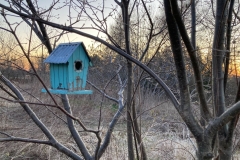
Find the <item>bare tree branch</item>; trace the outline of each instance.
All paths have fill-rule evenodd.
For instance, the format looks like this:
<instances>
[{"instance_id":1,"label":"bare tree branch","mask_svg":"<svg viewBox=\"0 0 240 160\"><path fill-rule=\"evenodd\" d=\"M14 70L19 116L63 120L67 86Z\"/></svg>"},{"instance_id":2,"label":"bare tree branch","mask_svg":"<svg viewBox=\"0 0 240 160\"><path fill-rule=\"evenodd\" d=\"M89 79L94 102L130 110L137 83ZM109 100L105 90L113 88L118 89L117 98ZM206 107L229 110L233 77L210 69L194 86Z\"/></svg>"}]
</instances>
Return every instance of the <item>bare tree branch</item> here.
<instances>
[{"instance_id":1,"label":"bare tree branch","mask_svg":"<svg viewBox=\"0 0 240 160\"><path fill-rule=\"evenodd\" d=\"M198 94L200 102L201 112L202 110L201 116L205 118L207 121L212 117L208 107L207 104L204 91L202 78L200 70L198 63L198 60L196 56L196 51L193 47L191 42L186 31L185 26L181 17L180 11L179 10L178 5L176 0L172 0L174 1L171 1L172 12L176 22L178 26L178 28L188 52L190 58L194 73L196 86L198 91Z\"/></svg>"},{"instance_id":2,"label":"bare tree branch","mask_svg":"<svg viewBox=\"0 0 240 160\"><path fill-rule=\"evenodd\" d=\"M183 52L181 47L181 42L177 24L176 23L173 16L170 1L166 0L164 0L165 12L168 28L170 39L175 65L176 67L179 84L181 99L181 104L179 108L176 108L186 123L186 124L190 129L195 131L193 133L196 138L202 138L200 135L203 131L202 127L199 125L197 121L193 115L190 103L189 90L187 84L186 73L185 64L184 66Z\"/></svg>"},{"instance_id":3,"label":"bare tree branch","mask_svg":"<svg viewBox=\"0 0 240 160\"><path fill-rule=\"evenodd\" d=\"M112 97L107 94L105 94L107 93L101 90L95 85L91 82L89 81L87 81L89 84L102 94L105 96L103 97L105 97L117 103L118 103L118 100L117 99Z\"/></svg>"},{"instance_id":4,"label":"bare tree branch","mask_svg":"<svg viewBox=\"0 0 240 160\"><path fill-rule=\"evenodd\" d=\"M50 43L48 35L45 28L42 23L38 21L38 24L42 34L43 39L42 43L43 42L47 48L49 53L53 52L52 51L52 47ZM27 3L32 13L36 16L38 16L35 8L34 5L33 5L31 0L27 0Z\"/></svg>"},{"instance_id":5,"label":"bare tree branch","mask_svg":"<svg viewBox=\"0 0 240 160\"><path fill-rule=\"evenodd\" d=\"M117 123L120 117L123 113L122 113L124 108L125 108L124 102L123 101L123 97L124 99L123 93L125 86L126 85L122 85L122 86L119 91L118 94L119 97L118 102L118 110L112 119L112 120L109 125L108 129L103 142L99 149L98 153L98 157L100 158L107 148L108 144L109 146L111 136L115 126ZM121 84L121 80L119 78L119 80Z\"/></svg>"},{"instance_id":6,"label":"bare tree branch","mask_svg":"<svg viewBox=\"0 0 240 160\"><path fill-rule=\"evenodd\" d=\"M32 139L19 137L9 136L11 137L4 138L0 138L0 142L9 142L7 141L22 142L31 143L44 144L52 146L53 145L49 142L51 141L45 141L36 139Z\"/></svg>"},{"instance_id":7,"label":"bare tree branch","mask_svg":"<svg viewBox=\"0 0 240 160\"><path fill-rule=\"evenodd\" d=\"M77 131L75 127L74 128L74 124L72 118L71 118L67 116L67 120L69 131L70 129L71 134L82 154L85 159L90 159L91 157L86 147ZM62 100L63 104L64 107L67 112L71 115L72 115L72 113L69 102L68 97L65 95L61 95Z\"/></svg>"}]
</instances>

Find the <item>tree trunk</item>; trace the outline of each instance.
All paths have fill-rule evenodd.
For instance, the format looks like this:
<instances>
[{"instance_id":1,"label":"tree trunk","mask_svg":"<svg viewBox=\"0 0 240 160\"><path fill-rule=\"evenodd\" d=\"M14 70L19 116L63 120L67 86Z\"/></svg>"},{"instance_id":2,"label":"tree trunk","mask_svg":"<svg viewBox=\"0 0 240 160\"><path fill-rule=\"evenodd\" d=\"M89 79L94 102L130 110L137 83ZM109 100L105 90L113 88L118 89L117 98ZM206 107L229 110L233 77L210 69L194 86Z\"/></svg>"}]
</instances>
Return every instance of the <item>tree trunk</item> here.
<instances>
[{"instance_id":1,"label":"tree trunk","mask_svg":"<svg viewBox=\"0 0 240 160\"><path fill-rule=\"evenodd\" d=\"M215 30L213 46L212 63L213 69L212 67L213 77L213 92L214 108L215 116L217 117L221 115L225 112L226 108L225 104L224 81L224 76L222 67L226 48L225 45L226 31L226 27L227 23L226 22L228 14L228 10L229 2L226 0L218 0L217 3L217 9L216 15ZM218 133L219 141L218 147L219 145L218 153L219 151L219 159L222 160L226 160L231 159L232 145L232 137L228 138L229 132L229 128L227 123L226 125L221 128Z\"/></svg>"},{"instance_id":2,"label":"tree trunk","mask_svg":"<svg viewBox=\"0 0 240 160\"><path fill-rule=\"evenodd\" d=\"M132 95L132 63L128 61L127 65L128 71L128 82L127 99L127 132L128 148L128 154L129 160L134 160L134 154L133 143L133 139L132 122L132 107L131 103Z\"/></svg>"},{"instance_id":3,"label":"tree trunk","mask_svg":"<svg viewBox=\"0 0 240 160\"><path fill-rule=\"evenodd\" d=\"M207 139L200 141L202 142L197 142L198 149L197 156L198 160L213 160L211 159L215 156L213 156L213 152L212 150L210 138L207 138Z\"/></svg>"},{"instance_id":4,"label":"tree trunk","mask_svg":"<svg viewBox=\"0 0 240 160\"><path fill-rule=\"evenodd\" d=\"M223 141L219 140L219 151L218 149L219 153L219 159L222 160L231 160L232 158L232 151L233 147L232 140L228 142L226 142L225 138Z\"/></svg>"},{"instance_id":5,"label":"tree trunk","mask_svg":"<svg viewBox=\"0 0 240 160\"><path fill-rule=\"evenodd\" d=\"M128 158L129 160L133 160L135 159L134 156L133 137L132 124L132 107L131 103L132 99L132 90L133 86L132 85L133 71L132 62L128 60L127 61L128 78L127 97L127 103L126 101L127 107L127 131L128 149ZM128 55L133 55L131 54L130 45L130 40L129 25L130 19L129 21L129 16L128 11L129 1L125 0L123 0L121 4L123 17L124 30L125 38L125 48Z\"/></svg>"},{"instance_id":6,"label":"tree trunk","mask_svg":"<svg viewBox=\"0 0 240 160\"><path fill-rule=\"evenodd\" d=\"M132 109L133 113L132 116L133 114L133 118L135 133L136 137L138 144L140 147L141 160L147 160L147 155L144 145L142 141L141 132L139 128L139 126L137 120L137 116L136 112L135 103L133 103L133 105Z\"/></svg>"}]
</instances>

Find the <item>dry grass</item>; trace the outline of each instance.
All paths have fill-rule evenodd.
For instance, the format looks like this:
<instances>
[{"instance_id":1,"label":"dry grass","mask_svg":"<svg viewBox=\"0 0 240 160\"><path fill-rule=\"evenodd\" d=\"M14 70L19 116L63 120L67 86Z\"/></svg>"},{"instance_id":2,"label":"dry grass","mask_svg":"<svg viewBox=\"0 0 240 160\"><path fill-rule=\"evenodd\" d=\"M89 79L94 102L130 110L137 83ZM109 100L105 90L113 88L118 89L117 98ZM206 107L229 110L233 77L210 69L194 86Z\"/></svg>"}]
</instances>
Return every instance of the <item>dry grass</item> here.
<instances>
[{"instance_id":1,"label":"dry grass","mask_svg":"<svg viewBox=\"0 0 240 160\"><path fill-rule=\"evenodd\" d=\"M176 154L174 151L174 145L167 145L172 140L173 134L172 125L168 125L167 131L161 126L162 122L167 121L168 115L175 112L174 108L168 103L159 103L153 100L154 96L149 96L142 100L141 107L138 108L138 112L142 114L141 118L143 141L149 154L149 159L170 158ZM99 120L98 118L100 114L100 107L101 109L101 126L102 134L103 136L109 123L117 108L114 104L105 99L101 104L102 99L102 95L86 95L88 96L79 95L77 96L69 96L74 116L79 117L85 124L87 126L92 129L96 129ZM1 105L0 124L0 130L9 134L20 137L40 139L44 140L46 138L41 131L32 121L22 108L17 104L2 101ZM46 159L50 160L55 159L70 159L50 146L26 143L14 142L5 142L0 144L0 159L8 160L13 159L17 160L24 159ZM54 115L55 114L65 120L65 116L58 110L50 108L54 114L51 113L46 107L37 105L31 105L31 107L58 140L74 151L80 154L75 143L70 134L65 123ZM120 120L117 127L113 133L110 144L102 158L107 160L116 159L122 160L127 159L126 125L124 114ZM50 99L44 94L40 93L41 85L35 83L34 88L30 88L29 85L21 85L21 88L27 92L23 92L27 101L34 102L38 102L36 98L43 100L44 103L52 103ZM97 140L94 135L83 132L79 133L89 149L93 154ZM57 101L61 104L61 99L56 96ZM171 119L178 121L178 116ZM165 154L168 150L169 154ZM163 141L165 141L163 146Z\"/></svg>"},{"instance_id":2,"label":"dry grass","mask_svg":"<svg viewBox=\"0 0 240 160\"><path fill-rule=\"evenodd\" d=\"M180 118L170 102L163 100L160 103L154 95L145 95L141 97L139 95L139 101L136 103L138 114L141 115L138 119L141 125L141 130L143 142L145 145L150 160L170 160L174 159L179 160L189 160L194 159L195 151L193 146L195 142L193 139L185 138L188 133L185 125L181 122ZM112 117L116 111L116 106L111 102L105 99L102 102L102 96L95 92L94 95L87 95L69 96L74 116L79 117L84 123L88 127L92 129L97 129L100 112L101 114L101 126L102 136L103 136ZM29 138L34 138L44 140L46 138L39 128L35 125L19 104L10 103L5 101L0 101L0 131L5 132L14 136ZM70 159L50 146L27 143L13 142L0 142L0 159L7 160L61 160ZM46 107L38 105L31 105L31 107L52 133L57 139L60 142L75 152L80 154L78 149L72 138L64 121L67 117L58 110L50 107L51 113ZM110 144L103 156L102 159L107 160L123 160L127 159L126 123L125 114L124 113L113 133ZM31 88L26 84L20 86L29 93L24 92L27 101L33 102L37 102L36 97L46 103L52 103L48 96L46 94L40 93L41 85L39 84L34 84L34 88ZM85 132L79 132L82 138L90 152L93 153L97 142L96 136ZM60 105L62 100L59 97L55 96ZM77 130L81 130L80 126L77 125ZM35 95L35 98L30 95Z\"/></svg>"}]
</instances>

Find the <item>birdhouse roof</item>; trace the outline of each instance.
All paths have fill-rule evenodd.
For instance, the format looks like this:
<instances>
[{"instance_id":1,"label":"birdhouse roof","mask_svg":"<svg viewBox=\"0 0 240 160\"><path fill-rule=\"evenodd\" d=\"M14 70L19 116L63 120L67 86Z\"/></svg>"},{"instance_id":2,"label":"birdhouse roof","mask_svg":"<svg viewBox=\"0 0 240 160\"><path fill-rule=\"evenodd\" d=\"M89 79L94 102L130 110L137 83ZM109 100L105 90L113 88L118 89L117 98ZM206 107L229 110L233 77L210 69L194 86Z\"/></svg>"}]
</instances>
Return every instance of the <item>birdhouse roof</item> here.
<instances>
[{"instance_id":1,"label":"birdhouse roof","mask_svg":"<svg viewBox=\"0 0 240 160\"><path fill-rule=\"evenodd\" d=\"M59 44L45 60L44 63L54 63L56 64L67 63L68 60L77 48L81 45L83 48L89 60L89 61L91 65L91 60L85 47L83 43L84 42L75 42L73 43L63 43Z\"/></svg>"}]
</instances>

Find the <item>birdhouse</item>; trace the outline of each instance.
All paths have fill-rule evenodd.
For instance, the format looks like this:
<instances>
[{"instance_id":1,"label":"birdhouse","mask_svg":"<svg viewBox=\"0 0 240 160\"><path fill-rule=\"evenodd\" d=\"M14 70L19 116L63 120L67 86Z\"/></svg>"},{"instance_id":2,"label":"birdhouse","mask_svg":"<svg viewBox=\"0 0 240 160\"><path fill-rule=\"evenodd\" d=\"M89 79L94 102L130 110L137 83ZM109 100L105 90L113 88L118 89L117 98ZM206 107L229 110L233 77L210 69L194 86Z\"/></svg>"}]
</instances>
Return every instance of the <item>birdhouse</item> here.
<instances>
[{"instance_id":1,"label":"birdhouse","mask_svg":"<svg viewBox=\"0 0 240 160\"><path fill-rule=\"evenodd\" d=\"M51 87L52 88L48 89L51 93L56 94L92 94L92 90L85 90L86 83L88 71L88 67L92 65L91 60L89 56L83 43L82 42L78 42L76 43L63 43L58 45L53 51L46 59L43 63L49 63L50 65L50 81ZM42 92L46 92L46 90L42 88Z\"/></svg>"}]
</instances>

